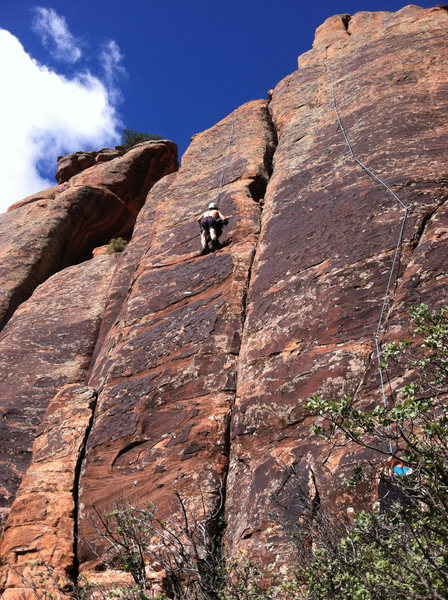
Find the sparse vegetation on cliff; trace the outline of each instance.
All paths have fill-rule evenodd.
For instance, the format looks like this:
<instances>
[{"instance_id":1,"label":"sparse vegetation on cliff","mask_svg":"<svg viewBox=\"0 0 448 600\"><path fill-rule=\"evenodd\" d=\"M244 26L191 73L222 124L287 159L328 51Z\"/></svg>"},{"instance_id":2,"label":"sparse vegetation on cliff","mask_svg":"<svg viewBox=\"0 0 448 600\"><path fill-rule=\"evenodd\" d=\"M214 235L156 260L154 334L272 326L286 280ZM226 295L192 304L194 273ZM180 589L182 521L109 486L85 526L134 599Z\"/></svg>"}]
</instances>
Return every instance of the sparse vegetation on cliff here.
<instances>
[{"instance_id":1,"label":"sparse vegetation on cliff","mask_svg":"<svg viewBox=\"0 0 448 600\"><path fill-rule=\"evenodd\" d=\"M107 246L107 251L110 255L111 254L118 252L123 252L126 248L129 242L119 236L118 238L114 238L110 240L109 244Z\"/></svg>"},{"instance_id":2,"label":"sparse vegetation on cliff","mask_svg":"<svg viewBox=\"0 0 448 600\"><path fill-rule=\"evenodd\" d=\"M128 129L124 129L122 136L122 144L126 149L130 149L133 146L144 141L159 140L164 139L160 136L155 134L147 134Z\"/></svg>"},{"instance_id":3,"label":"sparse vegetation on cliff","mask_svg":"<svg viewBox=\"0 0 448 600\"><path fill-rule=\"evenodd\" d=\"M379 503L345 519L301 494L300 485L296 487L301 514L294 522L283 523L285 533L289 535L296 558L284 572L267 568L263 572L250 560L238 557L229 559L221 554L222 520L222 502L212 517L198 515L178 493L176 517L163 518L154 505L139 508L124 501L106 515L97 514L95 527L102 550L93 553L110 569L118 569L130 574L134 583L107 589L83 582L74 595L81 600L93 594L97 598L117 597L123 600L279 600L448 600L448 411L444 403L448 390L448 306L434 312L422 305L412 310L412 338L388 344L384 351L386 363L406 383L397 391L393 407L378 406L368 411L356 409L349 397L333 400L312 398L307 406L326 420L326 427L315 425L315 433L325 437L329 443L341 443L341 435L347 441L371 450L374 457L372 463L355 471L351 487L370 479L374 470L380 483ZM388 465L402 465L396 473ZM393 446L393 456L388 451L391 442Z\"/></svg>"}]
</instances>

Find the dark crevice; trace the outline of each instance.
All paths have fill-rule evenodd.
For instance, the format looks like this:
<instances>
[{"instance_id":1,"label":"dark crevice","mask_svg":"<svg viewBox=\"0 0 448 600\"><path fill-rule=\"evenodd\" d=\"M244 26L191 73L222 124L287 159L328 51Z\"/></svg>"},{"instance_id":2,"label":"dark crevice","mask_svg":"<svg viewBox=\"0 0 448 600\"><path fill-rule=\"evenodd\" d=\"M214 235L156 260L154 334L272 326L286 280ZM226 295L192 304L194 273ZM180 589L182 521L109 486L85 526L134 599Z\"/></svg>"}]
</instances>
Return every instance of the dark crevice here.
<instances>
[{"instance_id":1,"label":"dark crevice","mask_svg":"<svg viewBox=\"0 0 448 600\"><path fill-rule=\"evenodd\" d=\"M145 439L141 440L135 441L129 444L120 450L113 460L111 464L111 468L113 469L115 464L119 459L120 457L128 452L133 449L146 443L147 443L148 440Z\"/></svg>"},{"instance_id":2,"label":"dark crevice","mask_svg":"<svg viewBox=\"0 0 448 600\"><path fill-rule=\"evenodd\" d=\"M259 202L264 199L265 194L267 185L266 179L262 175L257 175L248 186L250 195L255 202Z\"/></svg>"},{"instance_id":3,"label":"dark crevice","mask_svg":"<svg viewBox=\"0 0 448 600\"><path fill-rule=\"evenodd\" d=\"M99 236L95 239L92 240L90 244L83 249L77 256L72 258L67 266L75 265L90 260L94 249L108 244L113 238L120 237L128 243L132 240L132 230L124 233L108 234L105 236Z\"/></svg>"},{"instance_id":4,"label":"dark crevice","mask_svg":"<svg viewBox=\"0 0 448 600\"><path fill-rule=\"evenodd\" d=\"M22 550L19 549L14 551L15 556L19 557L20 556L24 556L30 554L37 554L38 552L39 551L35 548L29 548Z\"/></svg>"},{"instance_id":5,"label":"dark crevice","mask_svg":"<svg viewBox=\"0 0 448 600\"><path fill-rule=\"evenodd\" d=\"M231 435L233 411L237 394L238 380L237 365L238 359L235 362L235 387L228 416L226 428L224 436L224 442L223 453L226 458L226 467L223 475L221 496L222 498L222 504L216 519L216 533L215 537L217 552L221 555L223 551L222 545L226 527L226 518L227 478L229 473L231 449ZM249 264L245 288L242 299L241 306L241 334L239 344L235 354L238 358L241 349L244 329L246 319L247 301L248 293L251 279L252 267L254 260L256 248L252 248L249 260Z\"/></svg>"},{"instance_id":6,"label":"dark crevice","mask_svg":"<svg viewBox=\"0 0 448 600\"><path fill-rule=\"evenodd\" d=\"M272 137L272 144L268 143L266 145L263 157L263 173L256 175L253 180L249 185L249 192L253 200L261 203L265 196L267 186L273 170L273 156L278 142L276 130L273 125L271 116L269 112L269 108L267 108L265 122L269 129L269 131Z\"/></svg>"},{"instance_id":7,"label":"dark crevice","mask_svg":"<svg viewBox=\"0 0 448 600\"><path fill-rule=\"evenodd\" d=\"M268 117L265 121L269 128L269 130L272 136L272 144L267 144L264 155L263 160L264 167L267 173L266 184L268 183L273 171L273 160L276 148L278 144L278 138L276 129L275 129L269 107L268 105L266 113L267 113Z\"/></svg>"},{"instance_id":8,"label":"dark crevice","mask_svg":"<svg viewBox=\"0 0 448 600\"><path fill-rule=\"evenodd\" d=\"M266 184L268 183L271 176L272 176L274 163L274 157L276 149L278 145L278 137L276 128L274 123L269 101L267 106L265 122L267 126L272 137L272 144L267 143L264 155L264 166L266 170L267 176L267 180Z\"/></svg>"},{"instance_id":9,"label":"dark crevice","mask_svg":"<svg viewBox=\"0 0 448 600\"><path fill-rule=\"evenodd\" d=\"M222 509L219 518L222 525L219 533L218 546L218 551L222 553L222 542L224 535L226 526L225 517L226 512L227 480L229 470L232 439L231 433L232 429L233 413L237 396L238 384L238 379L237 364L243 340L247 316L247 307L248 297L252 276L252 271L259 240L257 235L254 247L250 250L249 262L244 291L241 302L241 334L238 346L232 355L236 357L235 387L234 391L225 434L224 452L227 460L227 466L223 478L222 498L223 496ZM249 192L253 200L262 204L266 191L268 183L273 171L273 160L278 141L277 134L270 112L268 104L266 111L266 115L265 122L268 126L272 141L267 141L263 158L264 175L257 175L249 186Z\"/></svg>"},{"instance_id":10,"label":"dark crevice","mask_svg":"<svg viewBox=\"0 0 448 600\"><path fill-rule=\"evenodd\" d=\"M250 263L249 262L248 272L245 289L243 294L242 301L241 319L242 321L242 332L244 332L245 322L246 324L247 308L247 301L250 284L251 281L252 269L256 251L256 248L251 250L251 255L249 259ZM242 335L241 338L238 350L238 359L242 343Z\"/></svg>"},{"instance_id":11,"label":"dark crevice","mask_svg":"<svg viewBox=\"0 0 448 600\"><path fill-rule=\"evenodd\" d=\"M81 473L84 460L86 455L88 439L93 425L98 395L96 391L93 390L93 397L89 405L91 411L91 415L87 426L84 435L83 443L81 449L76 466L74 476L73 490L74 512L74 528L73 551L74 556L71 577L75 587L77 589L80 569L78 554L79 541L79 505L80 501L79 497Z\"/></svg>"},{"instance_id":12,"label":"dark crevice","mask_svg":"<svg viewBox=\"0 0 448 600\"><path fill-rule=\"evenodd\" d=\"M341 20L345 29L346 33L351 36L351 32L349 30L349 24L351 20L351 15L349 14L344 14L342 15L341 16Z\"/></svg>"},{"instance_id":13,"label":"dark crevice","mask_svg":"<svg viewBox=\"0 0 448 600\"><path fill-rule=\"evenodd\" d=\"M314 494L311 500L312 507L312 511L311 516L313 522L315 520L321 505L321 501L316 478L313 468L310 464L310 469L311 477L314 489Z\"/></svg>"}]
</instances>

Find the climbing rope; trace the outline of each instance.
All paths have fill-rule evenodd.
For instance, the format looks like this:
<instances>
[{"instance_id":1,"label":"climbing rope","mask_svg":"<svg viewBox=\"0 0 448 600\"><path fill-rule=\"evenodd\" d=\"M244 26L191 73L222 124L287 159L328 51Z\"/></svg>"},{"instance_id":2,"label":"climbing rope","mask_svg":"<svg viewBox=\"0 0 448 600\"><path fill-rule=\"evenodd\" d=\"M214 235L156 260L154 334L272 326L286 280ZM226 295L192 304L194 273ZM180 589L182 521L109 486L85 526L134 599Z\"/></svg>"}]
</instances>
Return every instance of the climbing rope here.
<instances>
[{"instance_id":1,"label":"climbing rope","mask_svg":"<svg viewBox=\"0 0 448 600\"><path fill-rule=\"evenodd\" d=\"M375 353L377 361L381 388L381 393L384 407L388 409L388 399L386 394L382 363L382 356L381 343L379 338L383 323L385 311L388 303L391 286L398 273L394 276L396 266L400 252L405 227L408 215L409 209L392 190L389 185L374 173L363 163L356 156L347 135L339 113L335 98L335 88L333 71L325 60L324 63L331 80L331 102L336 115L339 127L344 137L347 146L349 150L349 155L363 170L371 179L383 186L386 190L403 209L403 215L396 245L389 273L385 292L381 307L377 324L373 335L373 339L375 346ZM393 454L391 437L389 427L389 453Z\"/></svg>"},{"instance_id":2,"label":"climbing rope","mask_svg":"<svg viewBox=\"0 0 448 600\"><path fill-rule=\"evenodd\" d=\"M220 180L218 188L218 191L215 202L219 207L219 201L222 191L223 184L224 180L224 175L229 163L230 157L230 152L229 152L233 137L235 120L235 116L233 116L228 141L227 147L224 156L224 163L221 172L220 176Z\"/></svg>"}]
</instances>

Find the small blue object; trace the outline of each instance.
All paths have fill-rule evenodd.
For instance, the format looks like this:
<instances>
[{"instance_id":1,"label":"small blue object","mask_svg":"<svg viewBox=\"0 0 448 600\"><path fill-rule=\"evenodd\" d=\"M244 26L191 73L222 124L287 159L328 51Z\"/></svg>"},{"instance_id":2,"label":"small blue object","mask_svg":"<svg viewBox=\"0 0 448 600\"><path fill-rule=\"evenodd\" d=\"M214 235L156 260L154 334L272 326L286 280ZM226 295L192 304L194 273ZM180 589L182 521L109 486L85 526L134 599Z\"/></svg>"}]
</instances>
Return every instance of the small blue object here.
<instances>
[{"instance_id":1,"label":"small blue object","mask_svg":"<svg viewBox=\"0 0 448 600\"><path fill-rule=\"evenodd\" d=\"M410 468L405 466L401 467L402 466L395 466L393 469L393 473L394 475L403 476L408 475L410 471Z\"/></svg>"}]
</instances>

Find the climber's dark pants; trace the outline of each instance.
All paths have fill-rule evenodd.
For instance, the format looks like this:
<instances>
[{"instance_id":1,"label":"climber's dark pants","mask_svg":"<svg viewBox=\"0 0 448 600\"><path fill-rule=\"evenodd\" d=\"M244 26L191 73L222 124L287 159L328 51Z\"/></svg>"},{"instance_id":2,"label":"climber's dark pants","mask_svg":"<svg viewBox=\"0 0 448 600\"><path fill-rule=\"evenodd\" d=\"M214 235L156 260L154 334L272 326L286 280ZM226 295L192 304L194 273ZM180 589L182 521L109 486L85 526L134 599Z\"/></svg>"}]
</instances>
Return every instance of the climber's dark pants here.
<instances>
[{"instance_id":1,"label":"climber's dark pants","mask_svg":"<svg viewBox=\"0 0 448 600\"><path fill-rule=\"evenodd\" d=\"M223 228L222 222L216 220L211 217L204 217L200 222L200 229L201 233L205 231L206 233L210 234L210 229L214 229L217 239L222 234Z\"/></svg>"},{"instance_id":2,"label":"climber's dark pants","mask_svg":"<svg viewBox=\"0 0 448 600\"><path fill-rule=\"evenodd\" d=\"M219 236L222 234L223 226L222 222L214 219L211 217L204 217L200 222L201 240L201 244L204 251L208 246L208 242L211 241L212 249L216 249L219 248Z\"/></svg>"}]
</instances>

